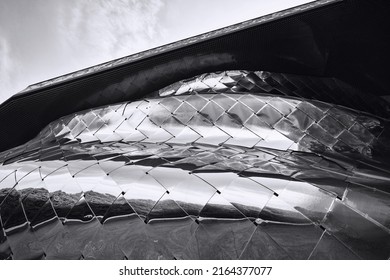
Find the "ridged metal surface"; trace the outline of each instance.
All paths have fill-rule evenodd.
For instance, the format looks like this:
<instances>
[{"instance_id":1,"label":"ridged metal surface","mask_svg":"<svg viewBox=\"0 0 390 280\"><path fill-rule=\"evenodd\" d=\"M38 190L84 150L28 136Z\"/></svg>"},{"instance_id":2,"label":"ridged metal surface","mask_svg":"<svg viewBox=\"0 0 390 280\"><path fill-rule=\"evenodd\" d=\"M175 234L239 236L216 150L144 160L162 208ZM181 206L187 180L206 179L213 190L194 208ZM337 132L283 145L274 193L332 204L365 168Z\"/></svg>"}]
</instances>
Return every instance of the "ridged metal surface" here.
<instances>
[{"instance_id":1,"label":"ridged metal surface","mask_svg":"<svg viewBox=\"0 0 390 280\"><path fill-rule=\"evenodd\" d=\"M265 72L228 71L203 75L173 84L138 101L121 103L85 111L61 118L47 126L37 137L23 145L0 154L0 219L1 225L0 258L28 259L32 258L65 259L337 259L388 259L390 255L390 205L388 141L388 122L372 115L325 102L265 93L262 82L269 75Z\"/></svg>"}]
</instances>

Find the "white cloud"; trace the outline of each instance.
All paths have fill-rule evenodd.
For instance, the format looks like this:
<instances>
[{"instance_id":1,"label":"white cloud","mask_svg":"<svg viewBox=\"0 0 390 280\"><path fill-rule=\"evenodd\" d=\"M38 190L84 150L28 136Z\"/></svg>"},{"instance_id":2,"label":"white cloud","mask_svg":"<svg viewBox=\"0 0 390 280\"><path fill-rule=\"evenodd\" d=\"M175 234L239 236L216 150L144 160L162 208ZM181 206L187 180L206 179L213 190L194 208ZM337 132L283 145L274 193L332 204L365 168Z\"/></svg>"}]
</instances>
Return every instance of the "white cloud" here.
<instances>
[{"instance_id":1,"label":"white cloud","mask_svg":"<svg viewBox=\"0 0 390 280\"><path fill-rule=\"evenodd\" d=\"M19 75L20 69L19 65L15 63L12 59L10 46L8 42L2 35L1 30L0 31L0 102L10 96L9 90L14 88L17 84L21 85L22 81L20 80L15 80L14 78Z\"/></svg>"},{"instance_id":2,"label":"white cloud","mask_svg":"<svg viewBox=\"0 0 390 280\"><path fill-rule=\"evenodd\" d=\"M4 38L0 37L0 77L2 78L1 80L2 82L9 79L9 74L8 70L11 69L12 69L11 62L9 56L9 47L7 42Z\"/></svg>"},{"instance_id":3,"label":"white cloud","mask_svg":"<svg viewBox=\"0 0 390 280\"><path fill-rule=\"evenodd\" d=\"M25 0L8 0L7 4L0 3L0 26L4 26L6 30L0 31L0 102L31 84L37 82L133 53L156 46L163 40L164 28L159 25L157 15L164 6L161 0L138 1L134 0L121 0L115 1L115 6L112 1L96 0L79 1L75 0L59 0L51 1L37 0L33 1Z\"/></svg>"},{"instance_id":4,"label":"white cloud","mask_svg":"<svg viewBox=\"0 0 390 280\"><path fill-rule=\"evenodd\" d=\"M101 62L126 55L143 50L153 44L158 44L162 39L159 31L162 27L158 25L157 13L163 8L163 2L159 0L140 1L130 0L124 0L116 1L114 6L111 1L95 0L88 1L73 1L69 9L64 13L62 10L61 20L59 26L65 38L65 47L75 53L77 57L84 57L88 60L87 65Z\"/></svg>"}]
</instances>

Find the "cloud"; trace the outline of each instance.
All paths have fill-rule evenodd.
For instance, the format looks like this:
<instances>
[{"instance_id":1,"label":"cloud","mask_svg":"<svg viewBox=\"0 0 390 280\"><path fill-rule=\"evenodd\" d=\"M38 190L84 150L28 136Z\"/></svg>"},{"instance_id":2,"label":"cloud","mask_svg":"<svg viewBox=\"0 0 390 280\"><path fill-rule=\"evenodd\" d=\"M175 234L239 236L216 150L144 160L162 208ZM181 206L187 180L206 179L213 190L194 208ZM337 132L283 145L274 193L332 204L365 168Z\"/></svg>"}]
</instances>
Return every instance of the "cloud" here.
<instances>
[{"instance_id":1,"label":"cloud","mask_svg":"<svg viewBox=\"0 0 390 280\"><path fill-rule=\"evenodd\" d=\"M7 42L4 38L0 37L0 75L1 79L0 82L9 81L9 77L10 75L8 71L10 69L12 69L11 60L10 62L9 53L9 47ZM2 87L4 86L3 84Z\"/></svg>"},{"instance_id":2,"label":"cloud","mask_svg":"<svg viewBox=\"0 0 390 280\"><path fill-rule=\"evenodd\" d=\"M96 63L127 55L136 52L143 50L161 41L161 27L158 23L158 19L157 14L164 6L162 1L158 0L141 1L131 0L124 0L116 1L114 6L112 1L94 0L88 1L72 1L71 8L61 15L60 28L65 37L66 43L66 48L73 50L83 57L83 54Z\"/></svg>"},{"instance_id":3,"label":"cloud","mask_svg":"<svg viewBox=\"0 0 390 280\"><path fill-rule=\"evenodd\" d=\"M0 32L0 102L31 84L83 68L147 49L158 45L160 41L164 41L163 37L166 33L163 27L159 26L158 14L165 4L160 0L149 0L145 1L129 0L119 0L114 2L101 0L63 0L48 1L40 0L31 1L27 0L10 0L5 4L0 4L0 26L4 27Z\"/></svg>"}]
</instances>

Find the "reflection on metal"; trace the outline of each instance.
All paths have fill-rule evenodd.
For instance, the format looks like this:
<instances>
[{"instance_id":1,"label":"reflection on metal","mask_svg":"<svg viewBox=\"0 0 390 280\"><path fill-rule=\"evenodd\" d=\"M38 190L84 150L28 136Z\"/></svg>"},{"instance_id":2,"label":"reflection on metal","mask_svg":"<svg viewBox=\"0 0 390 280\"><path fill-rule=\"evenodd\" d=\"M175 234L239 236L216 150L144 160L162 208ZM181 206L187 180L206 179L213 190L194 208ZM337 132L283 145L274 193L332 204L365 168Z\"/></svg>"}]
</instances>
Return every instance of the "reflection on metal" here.
<instances>
[{"instance_id":1,"label":"reflection on metal","mask_svg":"<svg viewBox=\"0 0 390 280\"><path fill-rule=\"evenodd\" d=\"M0 257L20 259L46 258L53 259L325 259L388 259L390 255L390 196L389 123L375 116L329 103L274 94L259 86L271 74L264 72L227 71L202 75L167 87L133 102L126 102L88 110L60 118L50 124L35 138L25 144L0 154Z\"/></svg>"}]
</instances>

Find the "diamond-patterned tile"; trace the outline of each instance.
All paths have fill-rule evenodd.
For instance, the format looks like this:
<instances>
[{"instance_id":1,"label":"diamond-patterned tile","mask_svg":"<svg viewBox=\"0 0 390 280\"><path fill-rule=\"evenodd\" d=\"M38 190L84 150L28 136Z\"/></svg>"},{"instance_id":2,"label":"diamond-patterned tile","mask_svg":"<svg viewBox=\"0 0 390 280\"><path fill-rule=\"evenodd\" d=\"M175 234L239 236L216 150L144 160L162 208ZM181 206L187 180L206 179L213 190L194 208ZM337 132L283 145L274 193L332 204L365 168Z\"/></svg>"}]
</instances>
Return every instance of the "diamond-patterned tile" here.
<instances>
[{"instance_id":1,"label":"diamond-patterned tile","mask_svg":"<svg viewBox=\"0 0 390 280\"><path fill-rule=\"evenodd\" d=\"M389 202L387 149L383 148L388 141L388 122L372 115L357 111L346 108L345 100L338 103L333 92L345 88L339 83L323 83L315 78L306 79L279 73L239 71L223 71L199 76L174 84L135 101L118 103L69 115L51 123L29 142L0 154L0 258L33 259L324 259L388 259L390 255ZM112 101L136 84L131 79L112 89ZM303 98L325 98L326 94L333 104ZM140 77L147 78L144 72Z\"/></svg>"}]
</instances>

